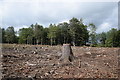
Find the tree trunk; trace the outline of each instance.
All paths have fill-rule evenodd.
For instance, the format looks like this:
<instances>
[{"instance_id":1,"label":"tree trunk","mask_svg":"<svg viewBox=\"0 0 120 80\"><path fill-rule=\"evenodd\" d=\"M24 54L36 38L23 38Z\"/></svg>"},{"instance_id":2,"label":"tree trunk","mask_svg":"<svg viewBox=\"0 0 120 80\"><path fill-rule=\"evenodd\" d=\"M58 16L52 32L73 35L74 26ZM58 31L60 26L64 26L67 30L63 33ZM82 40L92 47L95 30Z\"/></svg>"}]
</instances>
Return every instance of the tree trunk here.
<instances>
[{"instance_id":1,"label":"tree trunk","mask_svg":"<svg viewBox=\"0 0 120 80\"><path fill-rule=\"evenodd\" d=\"M53 45L57 44L56 43L55 38L53 38Z\"/></svg>"},{"instance_id":2,"label":"tree trunk","mask_svg":"<svg viewBox=\"0 0 120 80\"><path fill-rule=\"evenodd\" d=\"M43 39L41 37L41 46L43 43Z\"/></svg>"},{"instance_id":3,"label":"tree trunk","mask_svg":"<svg viewBox=\"0 0 120 80\"><path fill-rule=\"evenodd\" d=\"M74 41L72 42L73 46L75 46L75 42Z\"/></svg>"},{"instance_id":4,"label":"tree trunk","mask_svg":"<svg viewBox=\"0 0 120 80\"><path fill-rule=\"evenodd\" d=\"M51 47L53 42L53 41L51 37Z\"/></svg>"},{"instance_id":5,"label":"tree trunk","mask_svg":"<svg viewBox=\"0 0 120 80\"><path fill-rule=\"evenodd\" d=\"M37 44L38 46L39 41L40 40L36 39Z\"/></svg>"},{"instance_id":6,"label":"tree trunk","mask_svg":"<svg viewBox=\"0 0 120 80\"><path fill-rule=\"evenodd\" d=\"M28 41L29 40L26 40L27 44L29 44Z\"/></svg>"},{"instance_id":7,"label":"tree trunk","mask_svg":"<svg viewBox=\"0 0 120 80\"><path fill-rule=\"evenodd\" d=\"M64 44L65 42L65 36L64 38Z\"/></svg>"},{"instance_id":8,"label":"tree trunk","mask_svg":"<svg viewBox=\"0 0 120 80\"><path fill-rule=\"evenodd\" d=\"M70 44L63 44L62 52L62 56L61 56L60 60L64 60L66 62L72 62L74 58L74 57Z\"/></svg>"}]
</instances>

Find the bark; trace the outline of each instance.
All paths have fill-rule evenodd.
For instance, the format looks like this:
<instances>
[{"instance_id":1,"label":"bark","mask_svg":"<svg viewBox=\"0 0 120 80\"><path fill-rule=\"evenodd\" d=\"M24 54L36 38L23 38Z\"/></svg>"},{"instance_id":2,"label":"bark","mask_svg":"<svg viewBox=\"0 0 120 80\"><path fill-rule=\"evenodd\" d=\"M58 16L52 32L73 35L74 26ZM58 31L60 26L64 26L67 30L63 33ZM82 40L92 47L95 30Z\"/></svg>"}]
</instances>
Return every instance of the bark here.
<instances>
[{"instance_id":1,"label":"bark","mask_svg":"<svg viewBox=\"0 0 120 80\"><path fill-rule=\"evenodd\" d=\"M56 42L54 37L53 39L53 43L55 46L56 43L54 42Z\"/></svg>"},{"instance_id":2,"label":"bark","mask_svg":"<svg viewBox=\"0 0 120 80\"><path fill-rule=\"evenodd\" d=\"M65 42L65 36L64 38L64 44Z\"/></svg>"},{"instance_id":3,"label":"bark","mask_svg":"<svg viewBox=\"0 0 120 80\"><path fill-rule=\"evenodd\" d=\"M41 46L43 43L43 39L41 37Z\"/></svg>"},{"instance_id":4,"label":"bark","mask_svg":"<svg viewBox=\"0 0 120 80\"><path fill-rule=\"evenodd\" d=\"M72 62L74 58L74 57L70 44L63 44L62 52L62 56L61 56L60 60L67 62Z\"/></svg>"},{"instance_id":5,"label":"bark","mask_svg":"<svg viewBox=\"0 0 120 80\"><path fill-rule=\"evenodd\" d=\"M52 47L53 40L51 37L51 45Z\"/></svg>"},{"instance_id":6,"label":"bark","mask_svg":"<svg viewBox=\"0 0 120 80\"><path fill-rule=\"evenodd\" d=\"M38 46L39 41L40 40L36 39L37 44Z\"/></svg>"}]
</instances>

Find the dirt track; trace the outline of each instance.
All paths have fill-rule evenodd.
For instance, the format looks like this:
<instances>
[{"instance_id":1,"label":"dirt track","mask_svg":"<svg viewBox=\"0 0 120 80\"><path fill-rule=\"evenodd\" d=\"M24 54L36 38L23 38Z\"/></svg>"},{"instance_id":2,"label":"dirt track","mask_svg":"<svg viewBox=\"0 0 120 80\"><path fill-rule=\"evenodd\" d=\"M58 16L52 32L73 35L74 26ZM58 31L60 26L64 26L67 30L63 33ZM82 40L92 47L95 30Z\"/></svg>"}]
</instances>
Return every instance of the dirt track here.
<instances>
[{"instance_id":1,"label":"dirt track","mask_svg":"<svg viewBox=\"0 0 120 80\"><path fill-rule=\"evenodd\" d=\"M72 47L73 53L75 57L75 59L72 63L68 63L60 62L59 60L61 52L61 46L52 46L54 47L49 46L45 46L37 45L38 46L32 45L10 45L4 44L2 50L3 56L2 61L3 59L3 71L4 77L12 77L35 78L118 78L118 71L117 73L118 65L118 49L120 48L110 48L92 47Z\"/></svg>"}]
</instances>

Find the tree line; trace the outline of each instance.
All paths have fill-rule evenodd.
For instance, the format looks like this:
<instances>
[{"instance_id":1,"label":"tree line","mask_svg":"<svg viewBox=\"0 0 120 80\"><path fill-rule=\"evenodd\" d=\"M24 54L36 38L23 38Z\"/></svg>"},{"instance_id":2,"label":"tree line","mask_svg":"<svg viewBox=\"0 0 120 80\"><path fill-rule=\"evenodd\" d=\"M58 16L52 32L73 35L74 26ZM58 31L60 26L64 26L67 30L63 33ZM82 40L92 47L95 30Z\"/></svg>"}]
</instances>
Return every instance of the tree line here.
<instances>
[{"instance_id":1,"label":"tree line","mask_svg":"<svg viewBox=\"0 0 120 80\"><path fill-rule=\"evenodd\" d=\"M30 25L28 28L23 28L19 29L18 33L19 35L17 36L13 26L8 27L7 29L1 28L0 29L0 34L2 39L1 40L2 43L16 43L23 44L44 45L61 45L65 43L69 43L75 46L80 46L87 45L94 46L111 47L120 47L120 30L114 29L114 28L107 32L103 32L98 34L96 32L96 26L92 23L91 23L88 25L86 25L84 24L82 19L78 19L73 17L73 18L68 21L70 22L65 22L57 24L59 25L54 24L50 24L49 27L44 27L38 23Z\"/></svg>"}]
</instances>

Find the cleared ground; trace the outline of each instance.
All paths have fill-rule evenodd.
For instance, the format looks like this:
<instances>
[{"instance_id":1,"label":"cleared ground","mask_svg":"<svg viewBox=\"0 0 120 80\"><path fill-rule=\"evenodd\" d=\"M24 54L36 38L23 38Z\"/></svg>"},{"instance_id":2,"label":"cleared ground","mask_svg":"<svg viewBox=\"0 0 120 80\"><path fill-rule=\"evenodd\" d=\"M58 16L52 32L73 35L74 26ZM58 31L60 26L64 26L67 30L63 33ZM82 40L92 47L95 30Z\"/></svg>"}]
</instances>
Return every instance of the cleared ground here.
<instances>
[{"instance_id":1,"label":"cleared ground","mask_svg":"<svg viewBox=\"0 0 120 80\"><path fill-rule=\"evenodd\" d=\"M94 47L72 47L73 53L75 57L74 61L72 63L68 63L60 62L59 59L61 54L61 50L62 46L52 46L32 45L27 45L9 44L3 44L2 51L3 56L2 57L3 73L5 78L9 77L13 77L32 78L118 78L118 49L120 49L120 48L112 48Z\"/></svg>"}]
</instances>

